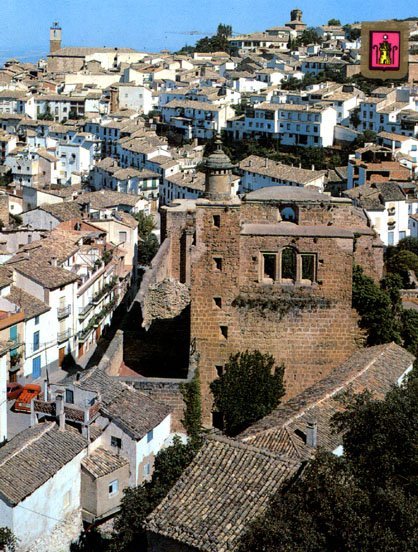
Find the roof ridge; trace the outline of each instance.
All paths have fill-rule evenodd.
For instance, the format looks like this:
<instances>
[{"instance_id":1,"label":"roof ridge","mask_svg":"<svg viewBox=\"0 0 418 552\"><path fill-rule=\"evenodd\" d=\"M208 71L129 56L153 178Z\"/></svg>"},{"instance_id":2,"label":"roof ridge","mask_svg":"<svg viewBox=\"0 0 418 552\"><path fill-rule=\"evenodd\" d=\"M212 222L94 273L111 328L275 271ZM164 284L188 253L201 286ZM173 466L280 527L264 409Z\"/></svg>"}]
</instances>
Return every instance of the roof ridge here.
<instances>
[{"instance_id":1,"label":"roof ridge","mask_svg":"<svg viewBox=\"0 0 418 552\"><path fill-rule=\"evenodd\" d=\"M8 462L17 455L19 454L29 446L33 444L37 441L53 428L57 424L54 422L43 422L46 427L37 435L27 441L22 447L17 449L1 461L0 462L0 467L4 466ZM18 434L9 442L12 442L14 438L18 438L20 434ZM31 427L36 427L35 425ZM27 428L30 429L32 428Z\"/></svg>"},{"instance_id":2,"label":"roof ridge","mask_svg":"<svg viewBox=\"0 0 418 552\"><path fill-rule=\"evenodd\" d=\"M327 400L333 397L343 390L344 388L348 386L362 375L381 358L387 349L392 345L397 345L393 342L381 345L382 349L378 355L371 359L363 369L356 373L348 379L344 381L344 383L339 385L320 399L306 406L302 411L291 417L286 421L286 425L288 425L302 416L307 412L316 406L321 404Z\"/></svg>"},{"instance_id":3,"label":"roof ridge","mask_svg":"<svg viewBox=\"0 0 418 552\"><path fill-rule=\"evenodd\" d=\"M208 441L212 441L213 442L217 441L224 444L228 445L234 448L259 454L262 454L270 458L291 464L299 465L299 462L288 457L287 455L279 453L274 453L264 448L260 448L243 441L238 441L234 439L227 437L219 435L208 435L207 437Z\"/></svg>"}]
</instances>

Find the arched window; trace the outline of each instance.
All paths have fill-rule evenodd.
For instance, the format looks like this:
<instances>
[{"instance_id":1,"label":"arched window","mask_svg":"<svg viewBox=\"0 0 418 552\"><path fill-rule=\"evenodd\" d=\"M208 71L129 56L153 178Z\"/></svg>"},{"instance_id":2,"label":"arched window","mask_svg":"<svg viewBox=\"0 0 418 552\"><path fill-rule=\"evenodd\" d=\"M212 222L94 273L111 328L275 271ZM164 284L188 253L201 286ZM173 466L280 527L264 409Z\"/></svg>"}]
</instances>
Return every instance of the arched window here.
<instances>
[{"instance_id":1,"label":"arched window","mask_svg":"<svg viewBox=\"0 0 418 552\"><path fill-rule=\"evenodd\" d=\"M296 212L294 208L290 206L286 206L280 210L280 216L282 221L293 222L297 222L297 216Z\"/></svg>"},{"instance_id":2,"label":"arched window","mask_svg":"<svg viewBox=\"0 0 418 552\"><path fill-rule=\"evenodd\" d=\"M297 278L297 259L296 252L293 248L287 247L282 250L281 257L281 280L284 281L288 280L294 282Z\"/></svg>"}]
</instances>

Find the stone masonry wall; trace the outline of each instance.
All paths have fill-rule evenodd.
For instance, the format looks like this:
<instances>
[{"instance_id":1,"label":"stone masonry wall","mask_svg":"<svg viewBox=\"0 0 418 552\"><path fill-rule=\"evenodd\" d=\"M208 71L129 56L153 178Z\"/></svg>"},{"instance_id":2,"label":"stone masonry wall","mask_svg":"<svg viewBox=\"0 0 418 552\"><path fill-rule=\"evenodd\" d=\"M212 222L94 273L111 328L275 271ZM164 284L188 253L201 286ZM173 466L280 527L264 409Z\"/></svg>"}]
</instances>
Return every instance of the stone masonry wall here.
<instances>
[{"instance_id":1,"label":"stone masonry wall","mask_svg":"<svg viewBox=\"0 0 418 552\"><path fill-rule=\"evenodd\" d=\"M239 208L212 205L199 208L196 214L196 245L192 260L191 303L191 337L196 339L196 348L200 356L200 371L202 383L202 403L204 424L211 425L212 400L209 385L216 377L216 367L224 365L231 354L241 351L257 349L264 353L271 353L278 363L284 362L287 397L293 396L320 379L349 356L361 344L362 337L357 326L357 317L351 306L353 238L304 238L272 236L240 236L241 220ZM293 246L297 252L316 253L318 260L317 283L311 285L279 284L266 285L260 281L260 251L277 252L286 246ZM213 226L213 214L220 214L220 228ZM222 269L217 271L214 257L222 260ZM215 297L222 299L220 308L215 301ZM221 327L227 332L227 338L222 334Z\"/></svg>"}]
</instances>

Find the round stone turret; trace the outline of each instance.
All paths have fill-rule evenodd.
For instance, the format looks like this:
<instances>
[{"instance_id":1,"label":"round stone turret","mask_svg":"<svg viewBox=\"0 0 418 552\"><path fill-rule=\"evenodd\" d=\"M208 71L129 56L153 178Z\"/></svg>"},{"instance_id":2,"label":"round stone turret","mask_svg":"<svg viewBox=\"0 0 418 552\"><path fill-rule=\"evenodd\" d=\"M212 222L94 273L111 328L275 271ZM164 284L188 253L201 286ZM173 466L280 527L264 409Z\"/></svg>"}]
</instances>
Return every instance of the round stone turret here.
<instances>
[{"instance_id":1,"label":"round stone turret","mask_svg":"<svg viewBox=\"0 0 418 552\"><path fill-rule=\"evenodd\" d=\"M231 180L232 170L235 166L230 159L225 153L222 148L222 141L220 135L217 135L215 151L207 157L204 166L206 174L205 187L205 197L210 199L217 200L227 199L231 197Z\"/></svg>"}]
</instances>

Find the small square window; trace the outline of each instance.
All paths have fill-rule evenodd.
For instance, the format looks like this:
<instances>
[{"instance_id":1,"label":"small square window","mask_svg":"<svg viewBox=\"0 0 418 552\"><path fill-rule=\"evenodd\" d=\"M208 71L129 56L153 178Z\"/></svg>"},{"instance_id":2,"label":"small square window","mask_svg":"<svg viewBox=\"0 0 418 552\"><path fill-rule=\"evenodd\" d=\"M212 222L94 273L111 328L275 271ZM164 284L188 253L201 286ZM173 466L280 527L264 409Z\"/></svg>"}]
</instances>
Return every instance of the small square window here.
<instances>
[{"instance_id":1,"label":"small square window","mask_svg":"<svg viewBox=\"0 0 418 552\"><path fill-rule=\"evenodd\" d=\"M116 496L114 495L118 494L118 480L113 480L115 481L110 482L108 489L109 493L109 497L112 496Z\"/></svg>"},{"instance_id":2,"label":"small square window","mask_svg":"<svg viewBox=\"0 0 418 552\"><path fill-rule=\"evenodd\" d=\"M222 308L222 298L218 297L214 297L213 299L214 303L214 305L218 308Z\"/></svg>"},{"instance_id":3,"label":"small square window","mask_svg":"<svg viewBox=\"0 0 418 552\"><path fill-rule=\"evenodd\" d=\"M120 438L113 436L111 436L111 446L118 448L122 448L122 442Z\"/></svg>"},{"instance_id":4,"label":"small square window","mask_svg":"<svg viewBox=\"0 0 418 552\"><path fill-rule=\"evenodd\" d=\"M224 339L227 339L228 337L228 327L226 326L220 326L220 337Z\"/></svg>"},{"instance_id":5,"label":"small square window","mask_svg":"<svg viewBox=\"0 0 418 552\"><path fill-rule=\"evenodd\" d=\"M222 258L220 257L214 257L213 259L214 263L214 267L213 267L215 271L222 271Z\"/></svg>"},{"instance_id":6,"label":"small square window","mask_svg":"<svg viewBox=\"0 0 418 552\"><path fill-rule=\"evenodd\" d=\"M39 316L35 316L34 320L34 324L37 325L39 324Z\"/></svg>"},{"instance_id":7,"label":"small square window","mask_svg":"<svg viewBox=\"0 0 418 552\"><path fill-rule=\"evenodd\" d=\"M213 224L214 226L219 228L220 227L221 221L220 215L213 215Z\"/></svg>"},{"instance_id":8,"label":"small square window","mask_svg":"<svg viewBox=\"0 0 418 552\"><path fill-rule=\"evenodd\" d=\"M143 467L143 476L145 477L149 477L151 472L151 470L150 463L146 463Z\"/></svg>"},{"instance_id":9,"label":"small square window","mask_svg":"<svg viewBox=\"0 0 418 552\"><path fill-rule=\"evenodd\" d=\"M153 430L150 430L147 434L147 442L148 444L151 440L152 442L153 436Z\"/></svg>"},{"instance_id":10,"label":"small square window","mask_svg":"<svg viewBox=\"0 0 418 552\"><path fill-rule=\"evenodd\" d=\"M221 377L223 375L224 371L224 366L220 365L216 365L215 367L217 375L217 377Z\"/></svg>"}]
</instances>

